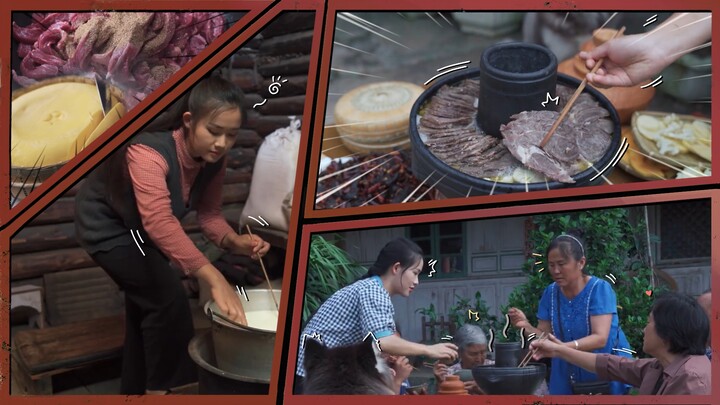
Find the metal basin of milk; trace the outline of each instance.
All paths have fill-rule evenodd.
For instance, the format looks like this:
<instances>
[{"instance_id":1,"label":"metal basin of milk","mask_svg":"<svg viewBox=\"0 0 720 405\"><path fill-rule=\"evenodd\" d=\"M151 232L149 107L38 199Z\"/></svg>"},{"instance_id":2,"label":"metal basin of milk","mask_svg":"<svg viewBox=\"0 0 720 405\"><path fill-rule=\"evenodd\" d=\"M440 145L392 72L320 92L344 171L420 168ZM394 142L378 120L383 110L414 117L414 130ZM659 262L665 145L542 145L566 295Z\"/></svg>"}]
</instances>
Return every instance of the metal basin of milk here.
<instances>
[{"instance_id":1,"label":"metal basin of milk","mask_svg":"<svg viewBox=\"0 0 720 405\"><path fill-rule=\"evenodd\" d=\"M256 290L246 290L247 299L238 292L244 309L248 325L244 326L231 321L217 306L211 299L205 306L205 313L212 319L212 339L215 350L218 368L235 374L269 382L275 343L275 333L278 321L278 312L268 289L258 289ZM279 304L281 296L281 290L275 289L271 291Z\"/></svg>"}]
</instances>

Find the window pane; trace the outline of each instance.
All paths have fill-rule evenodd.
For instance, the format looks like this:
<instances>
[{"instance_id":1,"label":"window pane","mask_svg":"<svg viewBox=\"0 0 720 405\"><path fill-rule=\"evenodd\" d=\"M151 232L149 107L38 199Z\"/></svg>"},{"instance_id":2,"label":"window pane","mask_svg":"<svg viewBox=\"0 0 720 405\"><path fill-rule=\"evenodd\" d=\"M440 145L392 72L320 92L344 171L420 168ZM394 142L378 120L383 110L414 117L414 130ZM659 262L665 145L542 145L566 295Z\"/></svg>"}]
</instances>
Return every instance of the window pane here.
<instances>
[{"instance_id":1,"label":"window pane","mask_svg":"<svg viewBox=\"0 0 720 405\"><path fill-rule=\"evenodd\" d=\"M425 255L430 255L432 254L432 250L431 241L429 240L414 240L422 250Z\"/></svg>"},{"instance_id":2,"label":"window pane","mask_svg":"<svg viewBox=\"0 0 720 405\"><path fill-rule=\"evenodd\" d=\"M439 264L441 264L440 271L445 275L453 275L464 274L466 273L463 261L461 256L452 256L448 255L443 257ZM438 270L437 264L436 266L436 270Z\"/></svg>"},{"instance_id":3,"label":"window pane","mask_svg":"<svg viewBox=\"0 0 720 405\"><path fill-rule=\"evenodd\" d=\"M447 223L439 223L439 230L440 236L447 235L457 235L462 234L462 222L451 222Z\"/></svg>"},{"instance_id":4,"label":"window pane","mask_svg":"<svg viewBox=\"0 0 720 405\"><path fill-rule=\"evenodd\" d=\"M452 237L450 238L442 238L440 241L440 254L458 253L462 253L463 241L462 237Z\"/></svg>"},{"instance_id":5,"label":"window pane","mask_svg":"<svg viewBox=\"0 0 720 405\"><path fill-rule=\"evenodd\" d=\"M660 205L660 255L662 260L696 258L706 258L711 256L711 211L710 200L699 200Z\"/></svg>"},{"instance_id":6,"label":"window pane","mask_svg":"<svg viewBox=\"0 0 720 405\"><path fill-rule=\"evenodd\" d=\"M427 224L423 224L425 225L416 225L410 226L410 237L413 238L425 237L429 237L431 233L431 226Z\"/></svg>"}]
</instances>

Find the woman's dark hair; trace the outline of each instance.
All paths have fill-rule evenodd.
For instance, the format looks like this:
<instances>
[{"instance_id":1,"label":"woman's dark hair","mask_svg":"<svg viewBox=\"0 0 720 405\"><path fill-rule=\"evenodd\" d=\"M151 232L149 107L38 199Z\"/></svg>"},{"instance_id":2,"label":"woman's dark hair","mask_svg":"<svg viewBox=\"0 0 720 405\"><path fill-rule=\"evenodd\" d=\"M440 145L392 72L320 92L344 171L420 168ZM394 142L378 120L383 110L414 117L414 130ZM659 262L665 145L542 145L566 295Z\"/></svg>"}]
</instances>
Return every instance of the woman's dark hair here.
<instances>
[{"instance_id":1,"label":"woman's dark hair","mask_svg":"<svg viewBox=\"0 0 720 405\"><path fill-rule=\"evenodd\" d=\"M555 249L559 250L563 257L567 258L571 258L577 261L585 257L584 242L582 238L583 231L575 229L563 234L556 236L551 242L546 251L546 257L548 257L550 252ZM582 270L585 274L585 269Z\"/></svg>"},{"instance_id":2,"label":"woman's dark hair","mask_svg":"<svg viewBox=\"0 0 720 405\"><path fill-rule=\"evenodd\" d=\"M657 335L668 344L668 349L670 353L689 355L704 355L710 331L709 319L701 306L689 295L673 292L668 292L658 296L653 305L651 310Z\"/></svg>"},{"instance_id":3,"label":"woman's dark hair","mask_svg":"<svg viewBox=\"0 0 720 405\"><path fill-rule=\"evenodd\" d=\"M182 126L182 115L186 112L190 112L195 119L221 111L225 108L240 108L241 116L245 121L246 113L244 102L244 94L238 86L216 73L198 82L192 89L177 100L166 110L144 128L141 132L151 132L175 130Z\"/></svg>"},{"instance_id":4,"label":"woman's dark hair","mask_svg":"<svg viewBox=\"0 0 720 405\"><path fill-rule=\"evenodd\" d=\"M393 240L387 243L380 252L374 264L369 269L367 274L363 278L368 278L376 275L381 276L385 274L394 264L399 262L403 269L403 273L412 265L423 259L423 251L416 243L406 238L401 237Z\"/></svg>"}]
</instances>

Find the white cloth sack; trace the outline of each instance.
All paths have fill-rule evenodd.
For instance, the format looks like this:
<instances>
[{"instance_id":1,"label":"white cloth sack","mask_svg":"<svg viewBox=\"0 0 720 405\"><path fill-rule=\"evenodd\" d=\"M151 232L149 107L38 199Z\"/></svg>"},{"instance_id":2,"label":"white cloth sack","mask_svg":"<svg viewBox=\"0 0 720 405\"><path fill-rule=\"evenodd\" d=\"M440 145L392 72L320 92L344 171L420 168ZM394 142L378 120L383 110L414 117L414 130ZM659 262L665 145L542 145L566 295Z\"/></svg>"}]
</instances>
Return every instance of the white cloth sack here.
<instances>
[{"instance_id":1,"label":"white cloth sack","mask_svg":"<svg viewBox=\"0 0 720 405\"><path fill-rule=\"evenodd\" d=\"M300 127L300 120L293 117L289 126L275 131L266 137L259 149L255 163L249 197L245 204L240 219L240 233L243 233L246 223L256 227L261 225L251 217L255 218L261 222L266 221L269 228L287 232L289 228L290 206L284 204L289 194L293 194L301 134Z\"/></svg>"}]
</instances>

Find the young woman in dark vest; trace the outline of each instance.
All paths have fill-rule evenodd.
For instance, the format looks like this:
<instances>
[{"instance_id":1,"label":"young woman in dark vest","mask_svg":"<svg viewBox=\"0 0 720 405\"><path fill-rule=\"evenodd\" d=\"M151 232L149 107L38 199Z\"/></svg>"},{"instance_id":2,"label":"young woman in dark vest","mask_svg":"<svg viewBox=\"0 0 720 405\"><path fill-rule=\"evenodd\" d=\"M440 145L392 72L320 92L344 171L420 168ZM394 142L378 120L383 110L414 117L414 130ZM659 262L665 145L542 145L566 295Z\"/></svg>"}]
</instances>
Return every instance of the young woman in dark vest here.
<instances>
[{"instance_id":1,"label":"young woman in dark vest","mask_svg":"<svg viewBox=\"0 0 720 405\"><path fill-rule=\"evenodd\" d=\"M246 324L243 308L236 291L202 253L183 230L180 221L189 211L196 211L198 223L206 237L223 249L255 258L264 256L270 245L257 236L239 235L227 223L221 212L221 196L226 164L225 153L232 148L244 117L242 91L230 82L214 75L199 82L165 117L174 119L173 131L144 132L134 137L122 148L89 175L76 198L76 228L79 241L92 257L124 291L126 304L126 326L121 389L123 394L163 394L173 388L197 381L197 368L188 353L188 345L194 333L190 307L178 268L188 274L203 280L210 286L212 299L235 321Z\"/></svg>"}]
</instances>

